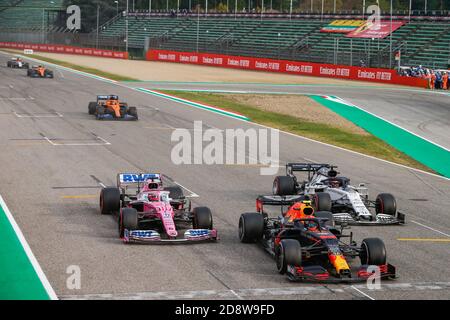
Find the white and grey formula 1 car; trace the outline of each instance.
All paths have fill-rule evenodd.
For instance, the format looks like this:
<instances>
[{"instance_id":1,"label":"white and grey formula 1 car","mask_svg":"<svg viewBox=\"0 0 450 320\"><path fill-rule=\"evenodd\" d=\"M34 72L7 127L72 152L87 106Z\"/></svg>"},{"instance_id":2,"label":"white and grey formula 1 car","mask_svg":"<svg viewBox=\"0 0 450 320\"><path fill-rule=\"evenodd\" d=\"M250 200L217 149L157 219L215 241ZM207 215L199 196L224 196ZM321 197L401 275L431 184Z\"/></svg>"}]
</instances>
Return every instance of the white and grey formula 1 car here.
<instances>
[{"instance_id":1,"label":"white and grey formula 1 car","mask_svg":"<svg viewBox=\"0 0 450 320\"><path fill-rule=\"evenodd\" d=\"M368 190L362 182L358 187L350 185L350 179L346 177L338 176L337 167L327 164L295 163L288 163L286 166L286 176L280 176L276 177L273 183L273 194L278 195L288 195L299 194L309 196L313 202L317 211L328 211L332 212L336 223L354 225L393 225L405 223L405 214L397 211L397 206L396 201L393 195L389 193L382 193L377 196L375 201L369 200ZM297 172L308 172L307 180L300 182L294 173Z\"/></svg>"},{"instance_id":2,"label":"white and grey formula 1 car","mask_svg":"<svg viewBox=\"0 0 450 320\"><path fill-rule=\"evenodd\" d=\"M12 68L29 69L29 63L24 62L21 58L12 58L11 60L7 61L7 67Z\"/></svg>"}]
</instances>

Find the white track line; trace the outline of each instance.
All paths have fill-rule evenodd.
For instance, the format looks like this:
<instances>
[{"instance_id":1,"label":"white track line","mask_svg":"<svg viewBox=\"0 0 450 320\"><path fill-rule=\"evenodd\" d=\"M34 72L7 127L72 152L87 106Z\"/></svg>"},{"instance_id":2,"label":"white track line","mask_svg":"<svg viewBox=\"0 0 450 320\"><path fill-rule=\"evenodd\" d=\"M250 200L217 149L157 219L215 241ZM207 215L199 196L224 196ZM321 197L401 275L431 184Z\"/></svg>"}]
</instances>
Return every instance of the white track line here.
<instances>
[{"instance_id":1,"label":"white track line","mask_svg":"<svg viewBox=\"0 0 450 320\"><path fill-rule=\"evenodd\" d=\"M375 300L374 298L365 293L354 286L352 284L351 288L355 290L367 298L371 300Z\"/></svg>"},{"instance_id":2,"label":"white track line","mask_svg":"<svg viewBox=\"0 0 450 320\"><path fill-rule=\"evenodd\" d=\"M48 295L51 300L59 300L43 271L27 242L23 234L11 213L8 208L4 200L0 194L0 205L2 206L3 210L20 242L26 254L34 269L46 291Z\"/></svg>"},{"instance_id":3,"label":"white track line","mask_svg":"<svg viewBox=\"0 0 450 320\"><path fill-rule=\"evenodd\" d=\"M14 115L19 118L62 118L63 116L63 115L57 112L53 113L43 114L32 114L18 113L15 111L14 110Z\"/></svg>"},{"instance_id":4,"label":"white track line","mask_svg":"<svg viewBox=\"0 0 450 320\"><path fill-rule=\"evenodd\" d=\"M179 183L175 181L173 181L173 183L179 186L184 189L190 193L190 195L186 197L195 198L199 197L200 196L189 189Z\"/></svg>"},{"instance_id":5,"label":"white track line","mask_svg":"<svg viewBox=\"0 0 450 320\"><path fill-rule=\"evenodd\" d=\"M418 222L413 220L411 220L411 222L416 224L425 228L433 231L442 235L447 236L445 237L450 237L450 234L448 234L438 230L431 227Z\"/></svg>"}]
</instances>

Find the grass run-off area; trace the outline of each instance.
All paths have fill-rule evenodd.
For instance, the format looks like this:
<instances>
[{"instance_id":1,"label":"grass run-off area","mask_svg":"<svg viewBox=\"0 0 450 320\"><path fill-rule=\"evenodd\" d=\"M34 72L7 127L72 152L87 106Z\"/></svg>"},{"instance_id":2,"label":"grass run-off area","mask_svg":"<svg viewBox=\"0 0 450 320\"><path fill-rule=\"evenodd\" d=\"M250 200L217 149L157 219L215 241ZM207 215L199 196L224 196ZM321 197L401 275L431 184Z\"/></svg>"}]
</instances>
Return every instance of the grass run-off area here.
<instances>
[{"instance_id":1,"label":"grass run-off area","mask_svg":"<svg viewBox=\"0 0 450 320\"><path fill-rule=\"evenodd\" d=\"M423 170L434 173L434 171L394 148L389 145L380 139L370 134L363 135L341 128L334 127L328 124L313 122L296 117L269 111L262 110L254 106L236 102L225 94L184 91L159 90L160 92L201 103L212 105L227 110L236 112L248 117L251 121L281 130L337 146L386 160Z\"/></svg>"}]
</instances>

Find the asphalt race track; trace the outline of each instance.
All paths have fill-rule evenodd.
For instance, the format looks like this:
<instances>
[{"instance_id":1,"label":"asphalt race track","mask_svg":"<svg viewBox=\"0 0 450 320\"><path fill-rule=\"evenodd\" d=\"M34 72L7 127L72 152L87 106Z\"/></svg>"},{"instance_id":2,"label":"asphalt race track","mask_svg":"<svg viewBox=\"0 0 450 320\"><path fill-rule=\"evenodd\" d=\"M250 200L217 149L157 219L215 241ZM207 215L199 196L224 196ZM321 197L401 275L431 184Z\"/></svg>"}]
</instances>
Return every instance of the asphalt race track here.
<instances>
[{"instance_id":1,"label":"asphalt race track","mask_svg":"<svg viewBox=\"0 0 450 320\"><path fill-rule=\"evenodd\" d=\"M450 299L450 293L450 211L450 184L449 180L290 135L280 133L280 164L290 161L307 161L330 162L339 166L342 173L350 177L353 183L366 182L373 197L380 192L391 192L396 195L399 208L407 214L407 225L390 227L353 227L355 240L376 236L385 240L389 262L398 268L399 280L386 282L380 291L370 291L363 285L322 285L292 283L276 272L275 262L255 245L240 244L237 234L238 217L242 212L253 211L256 194L270 194L273 176L260 176L258 166L234 165L174 165L169 158L173 146L169 138L174 128L193 128L193 121L202 119L204 126L222 129L260 127L252 124L138 92L124 86L108 83L63 70L55 71L55 79L29 79L24 71L5 68L7 56L0 56L0 138L1 150L0 191L58 296L62 299L106 298L159 299L173 298L244 299ZM146 171L162 172L186 188L185 193L199 195L192 199L195 205L206 205L212 209L221 240L217 243L182 246L155 246L125 245L118 239L116 223L110 216L100 216L98 205L100 184L113 186L117 172ZM118 94L122 100L138 107L140 122L97 121L87 113L87 105L98 94ZM80 265L82 286L80 290L69 290L66 285L66 271L69 265ZM374 107L377 99L385 93L367 88L366 93ZM394 104L402 100L400 91L388 93ZM419 108L421 101L416 96L415 105ZM441 241L423 241L419 239L437 239ZM398 238L411 238L400 242Z\"/></svg>"}]
</instances>

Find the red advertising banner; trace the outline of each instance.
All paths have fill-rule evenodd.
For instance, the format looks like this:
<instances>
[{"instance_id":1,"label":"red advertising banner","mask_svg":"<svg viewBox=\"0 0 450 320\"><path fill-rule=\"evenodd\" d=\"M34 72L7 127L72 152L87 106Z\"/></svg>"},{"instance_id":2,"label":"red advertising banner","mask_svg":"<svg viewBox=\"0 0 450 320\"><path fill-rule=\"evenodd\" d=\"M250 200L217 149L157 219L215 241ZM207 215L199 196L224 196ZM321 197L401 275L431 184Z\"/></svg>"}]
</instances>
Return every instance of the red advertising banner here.
<instances>
[{"instance_id":1,"label":"red advertising banner","mask_svg":"<svg viewBox=\"0 0 450 320\"><path fill-rule=\"evenodd\" d=\"M349 32L345 37L358 38L384 38L388 36L393 32L405 24L404 22L400 21L393 21L391 26L391 21L381 21L378 24L374 23L367 23L353 31Z\"/></svg>"},{"instance_id":2,"label":"red advertising banner","mask_svg":"<svg viewBox=\"0 0 450 320\"><path fill-rule=\"evenodd\" d=\"M109 58L122 59L128 59L128 54L129 53L125 52L89 48L85 48L70 46L61 45L39 44L16 43L14 42L0 42L0 48L19 49L32 49L33 51L61 53L94 56L105 57Z\"/></svg>"},{"instance_id":3,"label":"red advertising banner","mask_svg":"<svg viewBox=\"0 0 450 320\"><path fill-rule=\"evenodd\" d=\"M406 85L426 88L426 80L418 78L402 77L398 75L395 70L389 69L366 68L349 66L324 64L295 61L279 60L260 58L237 56L232 56L208 53L181 52L162 50L149 50L146 55L147 60L194 64L231 68L264 71L303 75L345 79L375 82Z\"/></svg>"}]
</instances>

